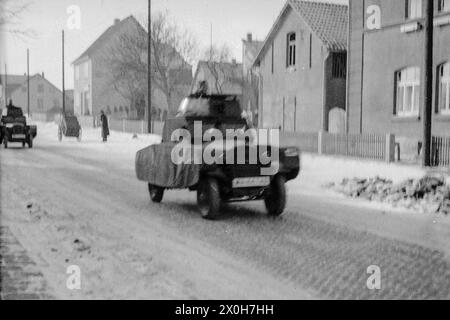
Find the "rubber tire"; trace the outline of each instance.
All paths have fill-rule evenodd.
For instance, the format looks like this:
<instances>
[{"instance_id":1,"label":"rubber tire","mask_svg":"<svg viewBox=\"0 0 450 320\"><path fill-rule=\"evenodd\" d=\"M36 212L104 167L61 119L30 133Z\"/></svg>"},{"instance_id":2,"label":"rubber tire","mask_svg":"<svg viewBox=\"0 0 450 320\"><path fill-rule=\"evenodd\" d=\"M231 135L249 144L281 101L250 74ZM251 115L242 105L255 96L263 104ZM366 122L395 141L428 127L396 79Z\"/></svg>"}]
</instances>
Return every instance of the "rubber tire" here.
<instances>
[{"instance_id":1,"label":"rubber tire","mask_svg":"<svg viewBox=\"0 0 450 320\"><path fill-rule=\"evenodd\" d=\"M30 149L33 148L33 137L31 134L28 139L28 145Z\"/></svg>"},{"instance_id":2,"label":"rubber tire","mask_svg":"<svg viewBox=\"0 0 450 320\"><path fill-rule=\"evenodd\" d=\"M280 216L284 211L286 204L286 189L285 185L286 181L285 177L281 176L282 175L278 175L273 178L270 187L266 192L264 200L267 211L270 216Z\"/></svg>"},{"instance_id":3,"label":"rubber tire","mask_svg":"<svg viewBox=\"0 0 450 320\"><path fill-rule=\"evenodd\" d=\"M162 201L164 193L164 188L152 185L149 182L148 187L151 200L155 203L159 203Z\"/></svg>"},{"instance_id":4,"label":"rubber tire","mask_svg":"<svg viewBox=\"0 0 450 320\"><path fill-rule=\"evenodd\" d=\"M208 177L201 180L198 187L197 194L197 202L198 206L201 216L205 219L212 220L216 219L220 211L221 201L219 184L216 178Z\"/></svg>"}]
</instances>

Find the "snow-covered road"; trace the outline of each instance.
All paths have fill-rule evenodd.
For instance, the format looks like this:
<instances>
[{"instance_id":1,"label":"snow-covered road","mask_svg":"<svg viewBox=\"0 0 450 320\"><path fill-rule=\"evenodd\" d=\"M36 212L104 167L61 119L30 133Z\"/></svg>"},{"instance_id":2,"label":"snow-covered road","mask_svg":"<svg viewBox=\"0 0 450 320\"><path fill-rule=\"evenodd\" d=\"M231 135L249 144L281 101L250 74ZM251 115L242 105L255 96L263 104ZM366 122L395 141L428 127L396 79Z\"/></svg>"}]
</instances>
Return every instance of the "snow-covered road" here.
<instances>
[{"instance_id":1,"label":"snow-covered road","mask_svg":"<svg viewBox=\"0 0 450 320\"><path fill-rule=\"evenodd\" d=\"M304 162L305 170L299 180L291 183L287 212L283 217L276 219L266 217L262 203L232 204L224 206L222 219L214 222L202 220L196 210L195 194L187 191L172 191L165 194L162 204L150 203L146 185L136 179L134 171L134 152L159 139L144 135L133 140L130 134L113 133L108 144L101 144L99 130L84 130L82 143L70 138L58 143L55 124L40 124L34 149L13 148L0 151L1 195L1 224L11 231L43 274L48 286L48 294L56 298L113 298L250 299L345 298L450 298L450 225L445 217L425 216L388 212L360 204L356 205L338 197L321 195L311 182L317 174ZM382 273L382 290L367 289L367 267L378 265ZM81 290L68 290L66 268L72 265L80 266L81 273Z\"/></svg>"}]
</instances>

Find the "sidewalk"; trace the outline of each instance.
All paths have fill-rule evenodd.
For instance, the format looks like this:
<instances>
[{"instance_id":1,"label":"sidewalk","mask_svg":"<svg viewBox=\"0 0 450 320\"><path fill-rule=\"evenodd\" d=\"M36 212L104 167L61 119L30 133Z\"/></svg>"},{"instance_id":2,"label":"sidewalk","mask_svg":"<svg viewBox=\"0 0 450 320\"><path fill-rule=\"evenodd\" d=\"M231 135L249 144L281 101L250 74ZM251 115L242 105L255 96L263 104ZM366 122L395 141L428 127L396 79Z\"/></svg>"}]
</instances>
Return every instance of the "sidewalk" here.
<instances>
[{"instance_id":1,"label":"sidewalk","mask_svg":"<svg viewBox=\"0 0 450 320\"><path fill-rule=\"evenodd\" d=\"M32 259L28 255L26 251L18 241L8 227L4 226L0 226L0 300L28 300L51 299L53 297L49 295L47 285L43 275Z\"/></svg>"}]
</instances>

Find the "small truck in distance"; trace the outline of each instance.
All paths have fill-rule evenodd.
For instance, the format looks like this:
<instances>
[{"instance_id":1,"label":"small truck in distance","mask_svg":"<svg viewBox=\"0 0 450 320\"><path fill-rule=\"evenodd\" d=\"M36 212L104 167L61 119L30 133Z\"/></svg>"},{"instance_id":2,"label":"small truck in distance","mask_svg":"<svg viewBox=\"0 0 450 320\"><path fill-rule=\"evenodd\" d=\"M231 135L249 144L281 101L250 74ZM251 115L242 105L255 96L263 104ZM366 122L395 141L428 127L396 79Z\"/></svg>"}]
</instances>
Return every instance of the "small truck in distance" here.
<instances>
[{"instance_id":1,"label":"small truck in distance","mask_svg":"<svg viewBox=\"0 0 450 320\"><path fill-rule=\"evenodd\" d=\"M37 134L37 127L33 125L27 125L26 119L23 113L21 108L10 105L9 104L6 115L1 117L0 124L0 143L4 143L4 148L8 148L9 143L21 143L23 148L27 144L29 148L33 148L33 140Z\"/></svg>"}]
</instances>

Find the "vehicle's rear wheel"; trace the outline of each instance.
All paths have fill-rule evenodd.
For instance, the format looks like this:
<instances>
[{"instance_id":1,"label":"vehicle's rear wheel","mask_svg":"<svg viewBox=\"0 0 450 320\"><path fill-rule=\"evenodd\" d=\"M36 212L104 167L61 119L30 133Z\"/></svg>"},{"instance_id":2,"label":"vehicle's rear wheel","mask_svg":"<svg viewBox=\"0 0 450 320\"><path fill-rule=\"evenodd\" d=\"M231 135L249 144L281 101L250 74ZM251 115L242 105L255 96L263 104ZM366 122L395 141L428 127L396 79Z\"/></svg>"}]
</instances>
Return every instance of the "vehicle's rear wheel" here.
<instances>
[{"instance_id":1,"label":"vehicle's rear wheel","mask_svg":"<svg viewBox=\"0 0 450 320\"><path fill-rule=\"evenodd\" d=\"M152 201L156 203L160 203L162 201L164 193L164 188L153 185L149 183L148 186L150 197Z\"/></svg>"},{"instance_id":2,"label":"vehicle's rear wheel","mask_svg":"<svg viewBox=\"0 0 450 320\"><path fill-rule=\"evenodd\" d=\"M197 194L197 201L199 210L203 218L212 220L216 218L219 212L220 208L221 201L218 181L214 178L209 177L201 180L198 187Z\"/></svg>"},{"instance_id":3,"label":"vehicle's rear wheel","mask_svg":"<svg viewBox=\"0 0 450 320\"><path fill-rule=\"evenodd\" d=\"M285 186L286 178L280 175L276 175L273 179L269 188L266 192L264 200L265 204L267 210L269 215L274 216L280 216L283 212L285 208L286 202L286 190Z\"/></svg>"}]
</instances>

